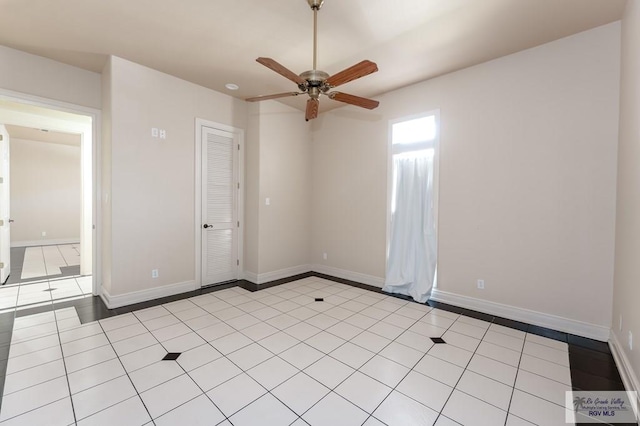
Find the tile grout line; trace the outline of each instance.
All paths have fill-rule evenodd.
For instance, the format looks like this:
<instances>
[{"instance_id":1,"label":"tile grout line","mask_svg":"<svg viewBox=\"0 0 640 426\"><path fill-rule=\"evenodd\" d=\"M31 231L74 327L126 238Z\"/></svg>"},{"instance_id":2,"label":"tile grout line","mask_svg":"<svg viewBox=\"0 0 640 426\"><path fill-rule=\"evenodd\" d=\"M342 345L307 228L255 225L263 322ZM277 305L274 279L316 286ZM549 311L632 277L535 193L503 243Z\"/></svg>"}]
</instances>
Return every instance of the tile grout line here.
<instances>
[{"instance_id":1,"label":"tile grout line","mask_svg":"<svg viewBox=\"0 0 640 426\"><path fill-rule=\"evenodd\" d=\"M40 250L42 254L42 261L44 266L45 274L48 277L49 272L46 263L46 258L45 258L43 246L42 247L41 245ZM49 282L47 278L47 280L47 285Z\"/></svg>"},{"instance_id":2,"label":"tile grout line","mask_svg":"<svg viewBox=\"0 0 640 426\"><path fill-rule=\"evenodd\" d=\"M60 351L64 369L65 373L65 378L67 385L69 393L69 398L72 410L72 414L75 422L77 423L77 420L75 410L75 406L73 401L71 389L69 381L69 375L64 354L62 347L62 343L60 337L60 331L58 326L57 315L55 310L53 310L54 318L56 326L57 336L60 346Z\"/></svg>"},{"instance_id":3,"label":"tile grout line","mask_svg":"<svg viewBox=\"0 0 640 426\"><path fill-rule=\"evenodd\" d=\"M520 367L522 360L522 359L524 352L524 347L526 340L527 333L525 331L525 337L523 341L523 345L518 362L518 366L516 372L516 376L514 380L514 384L508 406L508 414L506 419L505 420L505 426L509 416L511 407L513 401L513 397L515 393L517 380L518 379L518 375L520 371Z\"/></svg>"},{"instance_id":4,"label":"tile grout line","mask_svg":"<svg viewBox=\"0 0 640 426\"><path fill-rule=\"evenodd\" d=\"M10 395L29 389L34 388L34 387L44 383L47 383L60 378L63 376L61 375L56 377L45 380L9 393L3 394L3 398ZM48 364L50 364L61 360L61 358L59 359L53 360L39 365L34 367L30 367L34 368ZM29 370L30 368L29 369L22 370L16 373L22 372ZM44 405L50 405L48 404L50 403L46 404ZM11 374L15 374L15 373L11 373Z\"/></svg>"},{"instance_id":5,"label":"tile grout line","mask_svg":"<svg viewBox=\"0 0 640 426\"><path fill-rule=\"evenodd\" d=\"M44 407L46 407L61 401L65 399L67 397L63 397L54 401L52 401L32 409L26 411L9 418L3 420L0 423L4 423L10 420L16 419L24 415L26 415L40 409ZM46 383L52 380L49 380L42 383ZM75 424L74 420L70 425Z\"/></svg>"},{"instance_id":6,"label":"tile grout line","mask_svg":"<svg viewBox=\"0 0 640 426\"><path fill-rule=\"evenodd\" d=\"M60 249L60 245L56 245L56 248L61 257L65 264L65 266L70 266L61 250Z\"/></svg>"}]
</instances>

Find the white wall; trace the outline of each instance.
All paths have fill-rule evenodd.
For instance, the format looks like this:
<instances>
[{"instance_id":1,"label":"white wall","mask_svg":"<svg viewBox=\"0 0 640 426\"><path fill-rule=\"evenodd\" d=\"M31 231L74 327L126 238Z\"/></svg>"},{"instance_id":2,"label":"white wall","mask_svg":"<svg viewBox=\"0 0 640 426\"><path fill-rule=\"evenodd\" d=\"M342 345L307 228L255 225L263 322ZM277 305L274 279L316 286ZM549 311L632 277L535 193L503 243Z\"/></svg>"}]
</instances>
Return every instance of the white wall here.
<instances>
[{"instance_id":1,"label":"white wall","mask_svg":"<svg viewBox=\"0 0 640 426\"><path fill-rule=\"evenodd\" d=\"M352 279L381 287L385 273L387 195L387 119L380 108L370 113L349 108L343 108L321 115L314 124L312 148L312 163L311 242L311 263L323 267L335 268L364 275ZM335 274L339 271L320 270L324 272ZM327 252L327 260L323 259L322 254Z\"/></svg>"},{"instance_id":2,"label":"white wall","mask_svg":"<svg viewBox=\"0 0 640 426\"><path fill-rule=\"evenodd\" d=\"M640 263L637 258L640 251L640 122L638 118L640 114L640 1L628 1L622 24L622 65L621 74L620 129L618 160L617 203L614 286L613 299L613 316L612 320L614 337L627 362L626 366L636 391L640 391L640 383L638 379L640 372L640 351L637 344L640 338L640 310L637 305L640 300ZM628 345L628 335L631 331L635 339L635 346L632 351ZM622 317L622 331L618 328Z\"/></svg>"},{"instance_id":3,"label":"white wall","mask_svg":"<svg viewBox=\"0 0 640 426\"><path fill-rule=\"evenodd\" d=\"M261 103L252 103L248 105L248 119L245 146L245 186L244 219L245 223L244 232L244 267L246 278L255 282L259 271L259 224L260 216L259 212L260 202L260 129L261 115L260 117Z\"/></svg>"},{"instance_id":4,"label":"white wall","mask_svg":"<svg viewBox=\"0 0 640 426\"><path fill-rule=\"evenodd\" d=\"M385 271L388 120L440 108L441 118L438 278L441 291L550 314L608 329L611 321L617 140L620 24L615 23L379 96L381 107L371 112L345 107L322 115L315 125L312 153L312 263L354 272L381 282ZM485 279L486 290L476 290L476 279ZM322 261L322 252L328 252L328 261Z\"/></svg>"},{"instance_id":5,"label":"white wall","mask_svg":"<svg viewBox=\"0 0 640 426\"><path fill-rule=\"evenodd\" d=\"M279 270L286 276L286 271L305 272L309 269L311 180L310 159L310 143L309 124L305 120L301 111L276 102L264 102L259 105L259 141L258 216L258 277L263 277L260 281L271 278L280 277ZM266 198L270 198L270 205L266 205Z\"/></svg>"},{"instance_id":6,"label":"white wall","mask_svg":"<svg viewBox=\"0 0 640 426\"><path fill-rule=\"evenodd\" d=\"M112 148L112 95L111 84L112 74L111 70L112 66L112 58L109 56L101 75L101 90L102 116L100 158L101 180L101 193L98 198L98 207L101 211L100 248L102 264L101 277L98 277L98 286L102 286L110 294L112 291L111 285L112 281L112 253L113 249L112 242L111 178L112 172L111 152Z\"/></svg>"},{"instance_id":7,"label":"white wall","mask_svg":"<svg viewBox=\"0 0 640 426\"><path fill-rule=\"evenodd\" d=\"M15 221L11 226L11 241L14 246L45 244L49 242L79 242L81 226L81 181L80 136L78 136L78 146L11 138L11 218ZM46 237L41 236L42 231L46 231Z\"/></svg>"},{"instance_id":8,"label":"white wall","mask_svg":"<svg viewBox=\"0 0 640 426\"><path fill-rule=\"evenodd\" d=\"M12 91L99 109L101 105L101 85L100 74L92 72L0 45L0 88Z\"/></svg>"},{"instance_id":9,"label":"white wall","mask_svg":"<svg viewBox=\"0 0 640 426\"><path fill-rule=\"evenodd\" d=\"M103 131L103 248L110 253L105 255L103 285L110 296L119 296L138 291L145 291L171 285L195 283L195 238L194 234L195 182L195 118L200 118L239 128L246 128L247 114L245 102L113 56L104 75L106 100L104 104L106 120L103 127L111 127ZM152 138L151 127L166 129L167 140ZM159 278L151 279L151 269L159 269Z\"/></svg>"}]
</instances>

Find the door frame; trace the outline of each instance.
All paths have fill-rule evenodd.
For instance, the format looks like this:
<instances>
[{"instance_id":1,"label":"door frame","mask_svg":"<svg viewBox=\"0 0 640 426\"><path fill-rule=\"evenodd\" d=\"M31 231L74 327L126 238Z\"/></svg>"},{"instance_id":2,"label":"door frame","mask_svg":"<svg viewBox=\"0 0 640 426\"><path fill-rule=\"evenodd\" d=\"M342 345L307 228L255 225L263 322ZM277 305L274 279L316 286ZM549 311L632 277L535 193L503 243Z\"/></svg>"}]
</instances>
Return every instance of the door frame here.
<instances>
[{"instance_id":1,"label":"door frame","mask_svg":"<svg viewBox=\"0 0 640 426\"><path fill-rule=\"evenodd\" d=\"M0 172L2 173L0 185L8 188L8 197L3 189L2 193L2 197L0 197L0 203L11 199L10 194L11 185L10 172L10 136L4 124L0 122L0 144L7 146L0 148ZM9 237L9 241L0 243L0 262L8 261L8 265L3 265L0 269L0 285L4 285L11 273L11 241L10 237L11 223L10 214L6 216L7 223L2 223L0 226L0 236L2 236L5 225L7 228ZM7 162L6 167L8 171L8 177L5 173L4 155L5 148L8 154L6 160ZM0 222L5 219L2 208L0 206ZM4 253L4 249L5 245L9 250L8 254ZM4 276L2 272L3 270L9 273ZM10 213L10 206L9 207L9 211L6 213ZM4 136L7 136L6 141Z\"/></svg>"},{"instance_id":2,"label":"door frame","mask_svg":"<svg viewBox=\"0 0 640 426\"><path fill-rule=\"evenodd\" d=\"M102 293L102 260L101 239L102 226L101 193L102 162L101 133L102 115L99 109L23 93L0 88L0 99L49 109L92 117L92 197L91 201L92 207L92 221L93 225L92 234L92 294L99 297Z\"/></svg>"},{"instance_id":3,"label":"door frame","mask_svg":"<svg viewBox=\"0 0 640 426\"><path fill-rule=\"evenodd\" d=\"M195 289L202 288L202 201L202 133L203 127L207 127L231 133L238 137L239 150L238 157L238 179L239 187L237 197L237 215L240 225L238 228L238 251L237 255L239 261L237 279L243 279L244 275L244 264L243 260L244 248L244 148L244 130L242 129L196 117L195 122L195 192L194 225L195 247Z\"/></svg>"}]
</instances>

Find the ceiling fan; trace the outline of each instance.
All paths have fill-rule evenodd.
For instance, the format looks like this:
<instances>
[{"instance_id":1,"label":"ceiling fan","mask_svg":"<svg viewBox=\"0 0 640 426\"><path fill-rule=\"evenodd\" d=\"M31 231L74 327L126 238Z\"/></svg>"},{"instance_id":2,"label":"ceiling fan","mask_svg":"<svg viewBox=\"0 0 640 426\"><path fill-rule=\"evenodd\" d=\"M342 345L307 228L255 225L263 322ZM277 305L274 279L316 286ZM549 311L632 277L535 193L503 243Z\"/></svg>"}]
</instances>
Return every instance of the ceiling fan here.
<instances>
[{"instance_id":1,"label":"ceiling fan","mask_svg":"<svg viewBox=\"0 0 640 426\"><path fill-rule=\"evenodd\" d=\"M317 14L325 0L306 0L314 13L314 22L313 69L297 75L271 58L258 57L256 61L297 84L299 92L290 92L253 97L245 100L252 102L306 94L310 97L307 101L305 117L306 122L318 116L319 100L320 95L325 95L334 100L364 108L373 109L379 105L378 101L341 92L329 91L336 87L378 71L377 65L373 62L365 60L331 76L327 73L317 69Z\"/></svg>"}]
</instances>

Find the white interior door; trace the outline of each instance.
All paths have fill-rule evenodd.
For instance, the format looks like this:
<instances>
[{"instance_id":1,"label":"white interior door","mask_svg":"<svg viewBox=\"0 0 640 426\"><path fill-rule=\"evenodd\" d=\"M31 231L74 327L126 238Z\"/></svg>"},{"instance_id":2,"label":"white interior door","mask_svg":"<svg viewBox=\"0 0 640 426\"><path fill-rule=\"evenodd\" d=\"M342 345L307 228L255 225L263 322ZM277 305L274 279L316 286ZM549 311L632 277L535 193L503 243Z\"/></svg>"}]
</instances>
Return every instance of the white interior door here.
<instances>
[{"instance_id":1,"label":"white interior door","mask_svg":"<svg viewBox=\"0 0 640 426\"><path fill-rule=\"evenodd\" d=\"M238 237L238 143L237 136L233 133L208 127L202 127L202 260L202 286L237 279L239 268Z\"/></svg>"},{"instance_id":2,"label":"white interior door","mask_svg":"<svg viewBox=\"0 0 640 426\"><path fill-rule=\"evenodd\" d=\"M0 125L0 268L0 284L3 284L7 279L10 273L10 179L10 154L9 135L4 125Z\"/></svg>"}]
</instances>

